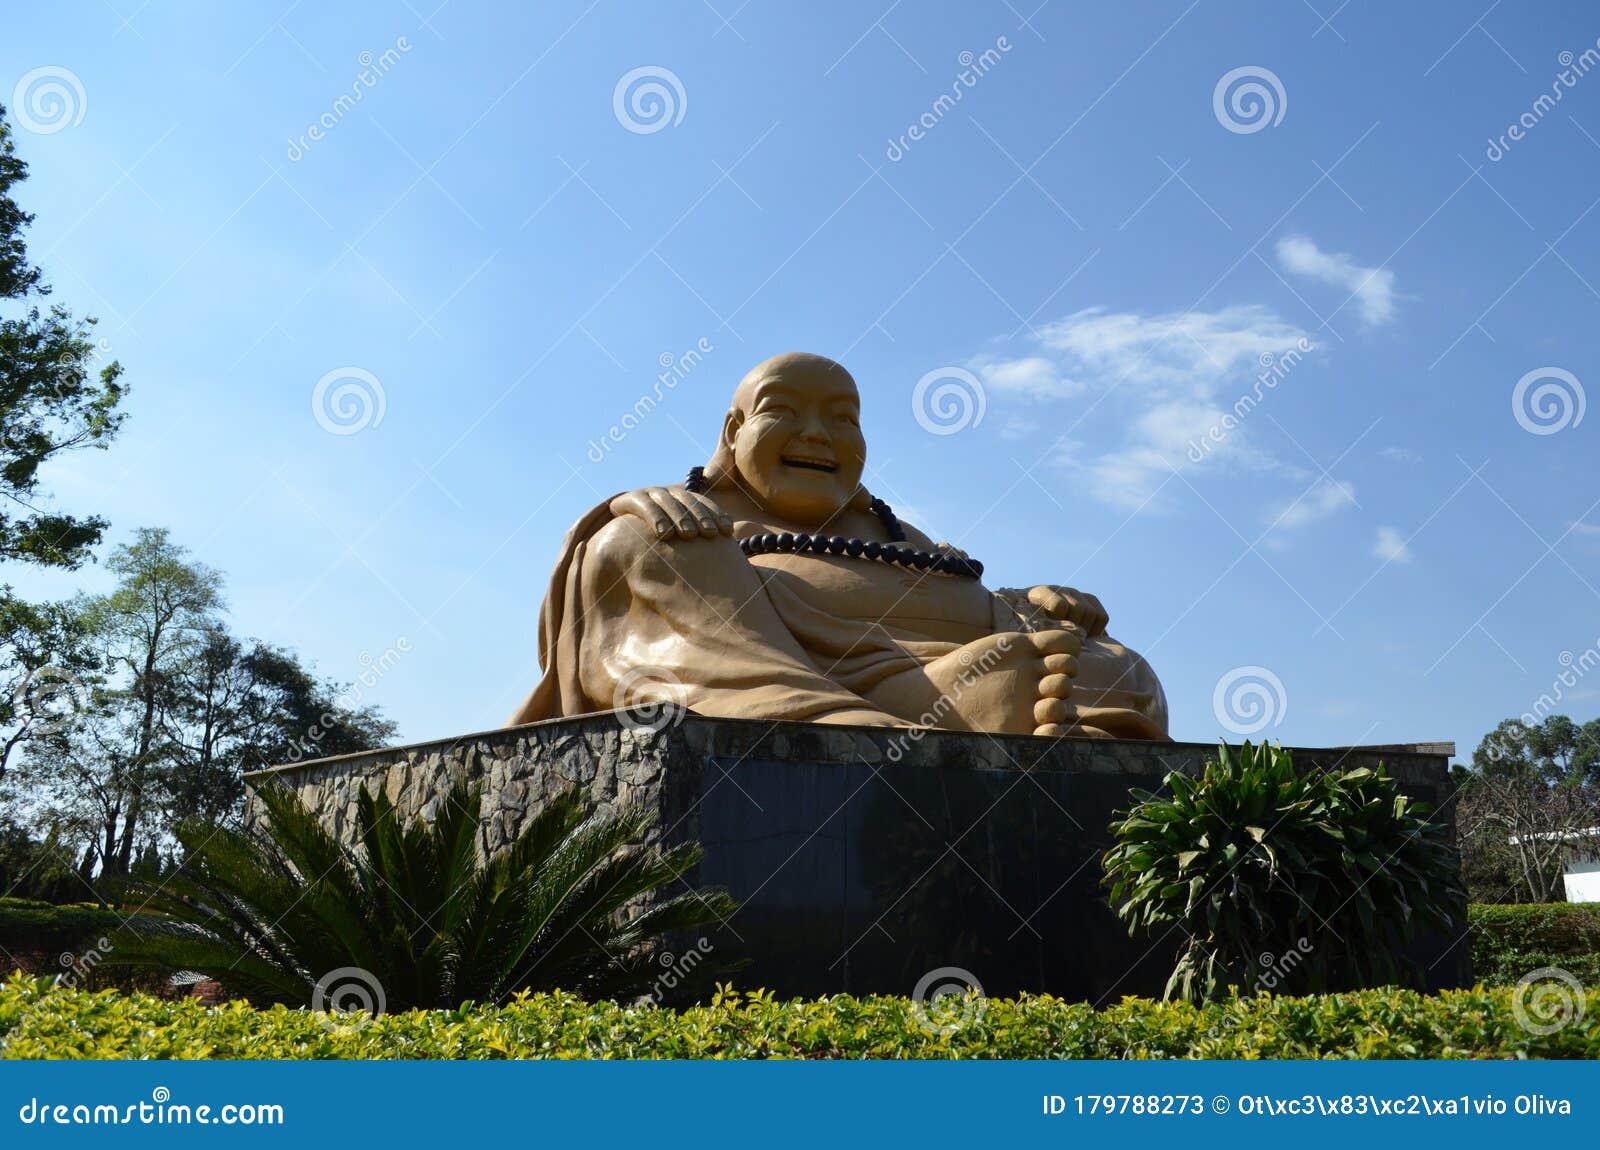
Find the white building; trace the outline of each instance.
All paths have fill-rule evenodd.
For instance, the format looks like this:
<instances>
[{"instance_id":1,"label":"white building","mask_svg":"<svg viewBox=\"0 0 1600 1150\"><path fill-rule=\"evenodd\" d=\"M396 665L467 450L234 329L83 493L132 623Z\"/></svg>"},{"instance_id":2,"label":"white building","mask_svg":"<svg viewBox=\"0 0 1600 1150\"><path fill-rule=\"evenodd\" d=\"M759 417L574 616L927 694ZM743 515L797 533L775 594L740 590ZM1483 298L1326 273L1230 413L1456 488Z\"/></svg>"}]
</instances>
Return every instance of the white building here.
<instances>
[{"instance_id":1,"label":"white building","mask_svg":"<svg viewBox=\"0 0 1600 1150\"><path fill-rule=\"evenodd\" d=\"M1566 901L1575 903L1600 902L1600 825L1564 832L1549 832L1527 837L1541 841L1561 840L1565 843L1564 882ZM1509 841L1514 846L1519 844L1519 836L1512 836Z\"/></svg>"}]
</instances>

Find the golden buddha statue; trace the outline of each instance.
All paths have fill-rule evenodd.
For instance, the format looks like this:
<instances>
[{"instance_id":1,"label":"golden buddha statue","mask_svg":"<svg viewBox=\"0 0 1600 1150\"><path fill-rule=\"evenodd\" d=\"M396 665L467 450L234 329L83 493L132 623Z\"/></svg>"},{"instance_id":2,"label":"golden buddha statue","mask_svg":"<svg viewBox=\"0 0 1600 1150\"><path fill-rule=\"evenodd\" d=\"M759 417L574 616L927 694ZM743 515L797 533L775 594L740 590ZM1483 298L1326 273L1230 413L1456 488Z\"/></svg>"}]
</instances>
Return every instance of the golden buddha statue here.
<instances>
[{"instance_id":1,"label":"golden buddha statue","mask_svg":"<svg viewBox=\"0 0 1600 1150\"><path fill-rule=\"evenodd\" d=\"M593 509L568 532L540 617L542 680L509 722L517 724L646 704L682 707L704 716L892 727L928 727L997 733L1167 739L1167 707L1162 687L1146 660L1106 635L1107 615L1096 597L1055 585L992 592L981 583L982 565L899 520L860 485L866 455L856 383L842 365L816 355L790 352L759 364L739 383L711 460L682 485L628 491Z\"/></svg>"}]
</instances>

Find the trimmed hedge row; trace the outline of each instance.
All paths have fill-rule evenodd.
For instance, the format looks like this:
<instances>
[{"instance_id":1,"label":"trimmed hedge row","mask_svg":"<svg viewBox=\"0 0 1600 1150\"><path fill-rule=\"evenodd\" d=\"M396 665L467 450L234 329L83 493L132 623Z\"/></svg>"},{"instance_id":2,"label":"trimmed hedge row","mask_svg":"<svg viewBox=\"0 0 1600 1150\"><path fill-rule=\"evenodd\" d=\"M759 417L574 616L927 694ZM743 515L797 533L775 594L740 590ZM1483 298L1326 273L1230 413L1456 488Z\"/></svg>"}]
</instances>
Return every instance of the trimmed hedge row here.
<instances>
[{"instance_id":1,"label":"trimmed hedge row","mask_svg":"<svg viewBox=\"0 0 1600 1150\"><path fill-rule=\"evenodd\" d=\"M1600 989L1569 1005L1566 1024L1548 1035L1535 1034L1518 1024L1511 988L1482 988L1426 996L1409 991L1383 990L1298 998L1261 997L1204 1007L1130 999L1103 1011L1046 997L988 1001L948 1035L925 1030L909 1000L889 997L778 1001L763 993L722 992L710 1005L683 1010L587 1003L565 993L522 997L505 1006L386 1015L357 1024L299 1009L256 1010L237 1002L216 1007L109 991L91 994L17 976L0 986L0 1052L9 1058L272 1059L727 1058L1376 1058L1600 1058Z\"/></svg>"},{"instance_id":2,"label":"trimmed hedge row","mask_svg":"<svg viewBox=\"0 0 1600 1150\"><path fill-rule=\"evenodd\" d=\"M1600 984L1600 903L1558 904L1470 905L1468 911L1474 976L1485 984L1512 984L1532 970L1549 967L1564 969L1586 986Z\"/></svg>"},{"instance_id":3,"label":"trimmed hedge row","mask_svg":"<svg viewBox=\"0 0 1600 1150\"><path fill-rule=\"evenodd\" d=\"M13 954L70 952L79 949L85 942L109 934L122 924L125 917L115 911L86 904L58 905L22 899L0 898L0 945Z\"/></svg>"}]
</instances>

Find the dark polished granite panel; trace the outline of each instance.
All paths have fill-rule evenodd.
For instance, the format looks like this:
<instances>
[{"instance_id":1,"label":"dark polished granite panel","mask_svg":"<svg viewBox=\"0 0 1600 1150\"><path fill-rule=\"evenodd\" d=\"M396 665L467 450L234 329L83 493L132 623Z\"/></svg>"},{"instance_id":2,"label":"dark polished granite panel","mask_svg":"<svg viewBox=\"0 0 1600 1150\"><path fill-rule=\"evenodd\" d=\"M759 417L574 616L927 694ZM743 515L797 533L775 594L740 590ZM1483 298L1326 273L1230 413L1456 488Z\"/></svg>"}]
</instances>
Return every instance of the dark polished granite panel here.
<instances>
[{"instance_id":1,"label":"dark polished granite panel","mask_svg":"<svg viewBox=\"0 0 1600 1150\"><path fill-rule=\"evenodd\" d=\"M791 994L910 993L922 975L939 967L958 967L973 974L990 996L1044 990L1072 1000L1113 1001L1127 994L1159 995L1182 937L1178 931L1132 939L1106 903L1099 858L1111 843L1105 828L1128 803L1128 781L1112 775L1060 771L771 761L711 758L699 807L703 881L727 887L743 907L715 943L751 956L738 982ZM1423 939L1418 951L1427 964L1449 948L1440 939ZM1454 984L1452 967L1433 973L1437 985Z\"/></svg>"}]
</instances>

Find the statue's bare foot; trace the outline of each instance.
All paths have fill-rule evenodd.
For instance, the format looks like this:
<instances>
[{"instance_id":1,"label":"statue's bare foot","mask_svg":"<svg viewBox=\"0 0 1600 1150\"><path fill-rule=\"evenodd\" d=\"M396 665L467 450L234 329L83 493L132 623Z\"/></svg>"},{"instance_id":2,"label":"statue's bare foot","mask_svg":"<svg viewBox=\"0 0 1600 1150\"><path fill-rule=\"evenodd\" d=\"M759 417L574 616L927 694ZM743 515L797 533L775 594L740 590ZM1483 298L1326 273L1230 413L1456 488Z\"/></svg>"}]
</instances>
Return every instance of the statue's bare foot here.
<instances>
[{"instance_id":1,"label":"statue's bare foot","mask_svg":"<svg viewBox=\"0 0 1600 1150\"><path fill-rule=\"evenodd\" d=\"M1059 703L1070 697L1072 676L1077 673L1077 656L1082 646L1082 633L1076 627L1030 633L1003 632L977 639L916 669L882 682L867 695L879 706L924 725L948 729L1010 733L1034 733L1041 724L1052 721L1040 713L1047 703Z\"/></svg>"}]
</instances>

